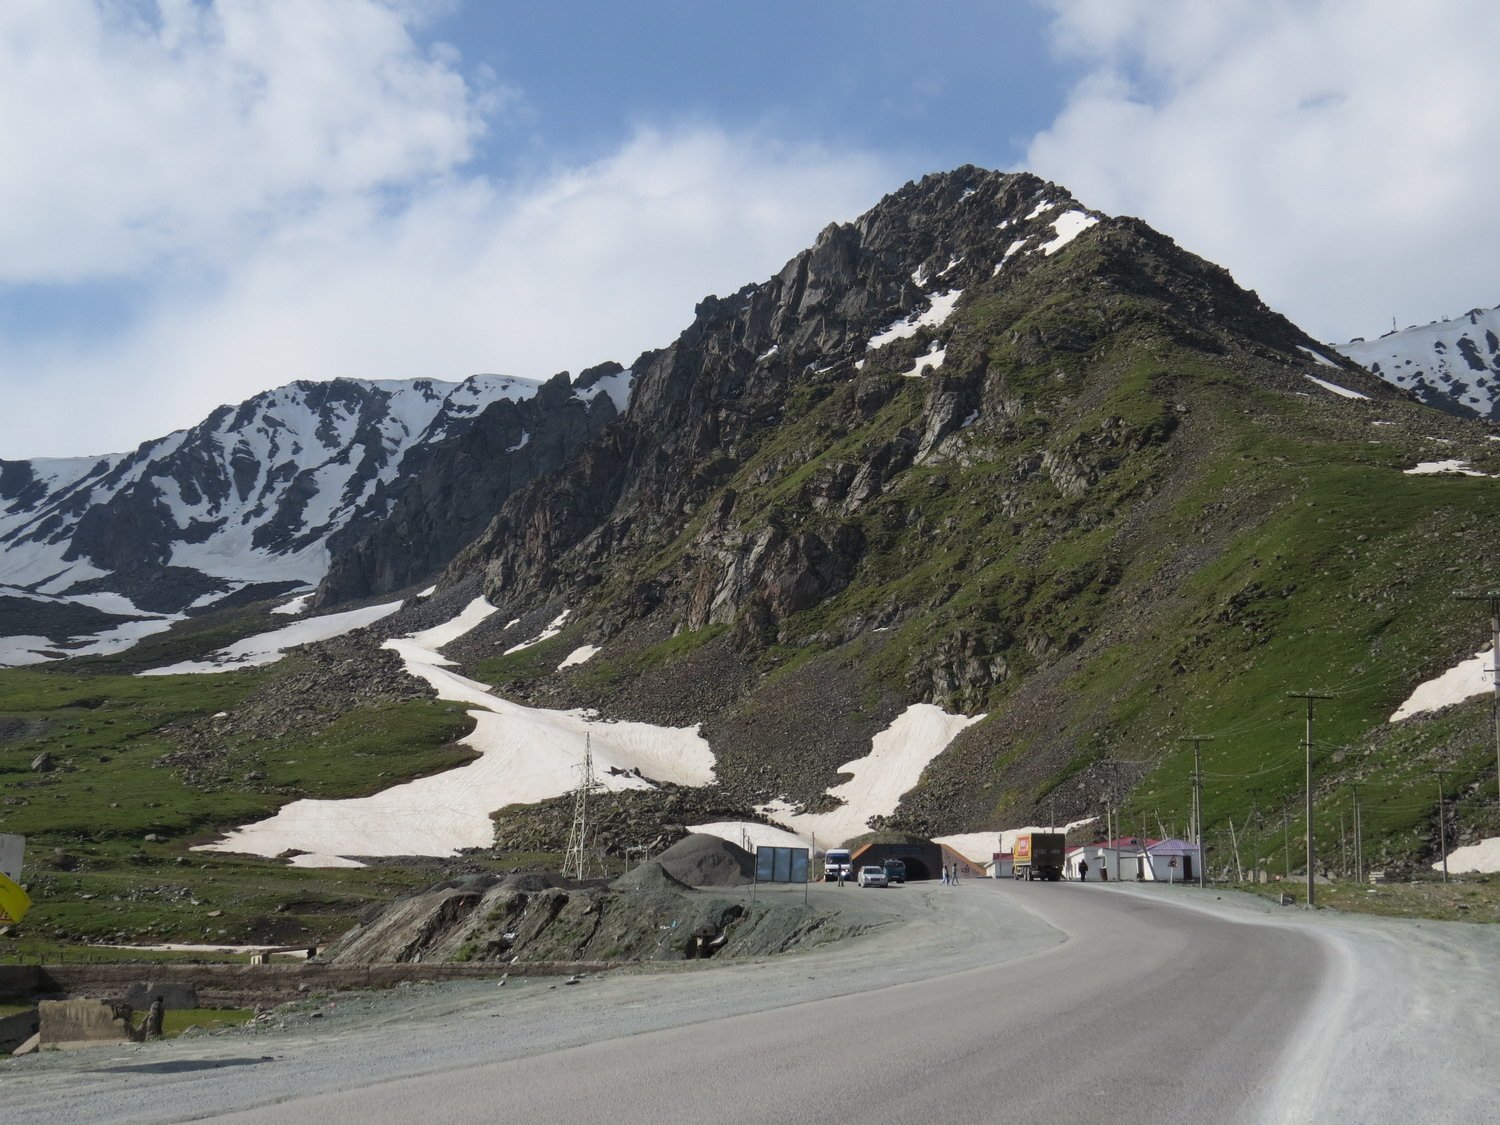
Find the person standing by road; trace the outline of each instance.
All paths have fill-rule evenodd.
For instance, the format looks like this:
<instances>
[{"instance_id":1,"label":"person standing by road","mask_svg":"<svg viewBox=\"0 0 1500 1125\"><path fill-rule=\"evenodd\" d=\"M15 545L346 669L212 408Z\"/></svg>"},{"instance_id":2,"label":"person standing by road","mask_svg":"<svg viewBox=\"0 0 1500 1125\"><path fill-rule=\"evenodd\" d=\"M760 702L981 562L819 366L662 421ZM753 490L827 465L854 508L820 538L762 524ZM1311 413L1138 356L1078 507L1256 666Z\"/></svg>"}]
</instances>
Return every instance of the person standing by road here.
<instances>
[{"instance_id":1,"label":"person standing by road","mask_svg":"<svg viewBox=\"0 0 1500 1125\"><path fill-rule=\"evenodd\" d=\"M1079 865L1080 881L1086 881L1089 868L1087 861L1081 859Z\"/></svg>"}]
</instances>

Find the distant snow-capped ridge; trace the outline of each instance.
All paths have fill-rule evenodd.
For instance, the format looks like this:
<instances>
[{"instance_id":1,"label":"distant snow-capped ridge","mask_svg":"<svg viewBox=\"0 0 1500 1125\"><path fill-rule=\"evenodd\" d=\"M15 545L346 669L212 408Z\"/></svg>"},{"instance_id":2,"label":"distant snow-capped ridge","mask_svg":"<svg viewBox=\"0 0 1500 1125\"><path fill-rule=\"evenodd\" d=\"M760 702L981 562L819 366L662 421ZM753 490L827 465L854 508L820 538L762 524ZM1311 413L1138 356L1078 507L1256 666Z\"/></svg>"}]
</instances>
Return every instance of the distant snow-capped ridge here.
<instances>
[{"instance_id":1,"label":"distant snow-capped ridge","mask_svg":"<svg viewBox=\"0 0 1500 1125\"><path fill-rule=\"evenodd\" d=\"M0 637L25 634L26 645L0 646L0 665L133 644L148 623L162 630L188 610L204 608L241 592L267 594L315 585L324 577L339 540L383 519L438 446L462 436L495 403L530 404L546 386L552 400L594 405L612 416L628 402L630 373L616 368L572 387L564 373L547 382L482 373L456 383L430 379L299 381L217 410L198 425L145 443L129 454L0 462L0 607ZM119 645L98 648L103 626L117 629L127 620L137 623ZM528 415L507 422L521 433Z\"/></svg>"},{"instance_id":2,"label":"distant snow-capped ridge","mask_svg":"<svg viewBox=\"0 0 1500 1125\"><path fill-rule=\"evenodd\" d=\"M1375 340L1356 340L1336 347L1339 352L1395 386L1415 393L1419 400L1434 407L1500 421L1500 307L1485 310L1475 309L1461 317L1390 333Z\"/></svg>"}]
</instances>

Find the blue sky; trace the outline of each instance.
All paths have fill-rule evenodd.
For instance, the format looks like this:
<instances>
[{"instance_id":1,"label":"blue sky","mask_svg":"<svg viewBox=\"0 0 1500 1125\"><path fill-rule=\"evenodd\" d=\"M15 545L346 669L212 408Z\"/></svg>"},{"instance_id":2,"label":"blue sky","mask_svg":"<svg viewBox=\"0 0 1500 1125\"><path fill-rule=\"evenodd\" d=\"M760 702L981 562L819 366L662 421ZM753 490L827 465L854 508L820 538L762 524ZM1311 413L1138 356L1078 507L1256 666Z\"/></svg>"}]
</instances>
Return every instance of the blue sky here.
<instances>
[{"instance_id":1,"label":"blue sky","mask_svg":"<svg viewBox=\"0 0 1500 1125\"><path fill-rule=\"evenodd\" d=\"M868 0L594 0L43 0L0 7L0 459L117 452L200 419L214 407L299 378L461 378L478 370L539 377L667 344L690 319L696 300L769 276L830 221L850 219L907 180L964 163L1039 172L1103 212L1137 215L1222 266L1316 336L1336 342L1499 303L1500 227L1491 218L1500 144L1492 50L1500 40L1500 5L1486 0L937 0L923 4Z\"/></svg>"},{"instance_id":2,"label":"blue sky","mask_svg":"<svg viewBox=\"0 0 1500 1125\"><path fill-rule=\"evenodd\" d=\"M640 123L712 124L733 131L756 131L794 142L886 153L916 174L969 162L1007 167L1023 157L1031 136L1051 122L1068 92L1067 70L1047 44L1048 14L1036 4L972 0L921 6L884 0L769 0L752 4L684 0L656 3L606 3L562 0L555 3L483 3L462 5L434 23L428 33L460 46L465 76L481 82L484 68L515 88L524 107L499 129L503 138L486 153L499 173L532 157L578 161L600 156Z\"/></svg>"}]
</instances>

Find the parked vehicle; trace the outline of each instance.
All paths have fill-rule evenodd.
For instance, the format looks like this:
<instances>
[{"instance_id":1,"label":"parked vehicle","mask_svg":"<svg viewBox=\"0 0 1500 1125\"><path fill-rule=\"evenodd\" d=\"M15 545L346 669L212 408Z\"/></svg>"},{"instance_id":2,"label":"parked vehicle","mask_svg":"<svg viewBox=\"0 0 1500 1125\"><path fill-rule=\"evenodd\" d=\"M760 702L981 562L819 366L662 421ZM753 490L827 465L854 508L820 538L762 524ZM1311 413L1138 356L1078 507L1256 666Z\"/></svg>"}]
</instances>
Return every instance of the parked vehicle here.
<instances>
[{"instance_id":1,"label":"parked vehicle","mask_svg":"<svg viewBox=\"0 0 1500 1125\"><path fill-rule=\"evenodd\" d=\"M824 881L837 881L841 876L847 879L853 877L853 871L850 851L846 849L830 849L825 853L824 862Z\"/></svg>"},{"instance_id":2,"label":"parked vehicle","mask_svg":"<svg viewBox=\"0 0 1500 1125\"><path fill-rule=\"evenodd\" d=\"M906 880L906 867L903 860L891 858L884 861L884 867L888 884L904 884Z\"/></svg>"},{"instance_id":3,"label":"parked vehicle","mask_svg":"<svg viewBox=\"0 0 1500 1125\"><path fill-rule=\"evenodd\" d=\"M1061 833L1034 832L1020 835L1016 838L1013 848L1012 874L1015 879L1057 881L1062 880L1065 857L1065 835Z\"/></svg>"},{"instance_id":4,"label":"parked vehicle","mask_svg":"<svg viewBox=\"0 0 1500 1125\"><path fill-rule=\"evenodd\" d=\"M858 876L858 886L863 887L888 887L888 880L884 867L870 865L861 867Z\"/></svg>"}]
</instances>

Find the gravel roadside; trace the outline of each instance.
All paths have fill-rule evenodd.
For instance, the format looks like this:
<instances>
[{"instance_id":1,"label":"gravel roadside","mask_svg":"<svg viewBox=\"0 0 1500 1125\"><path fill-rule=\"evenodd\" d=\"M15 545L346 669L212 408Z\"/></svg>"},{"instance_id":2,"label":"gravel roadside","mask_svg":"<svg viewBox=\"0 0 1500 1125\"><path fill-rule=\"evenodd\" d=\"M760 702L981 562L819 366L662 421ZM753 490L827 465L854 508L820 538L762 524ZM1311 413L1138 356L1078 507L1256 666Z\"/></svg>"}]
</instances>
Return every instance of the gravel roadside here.
<instances>
[{"instance_id":1,"label":"gravel roadside","mask_svg":"<svg viewBox=\"0 0 1500 1125\"><path fill-rule=\"evenodd\" d=\"M812 903L872 929L810 951L744 962L683 963L619 971L569 984L546 978L405 987L383 993L312 998L253 1028L217 1036L19 1059L0 1064L8 1111L35 1121L185 1120L329 1090L368 1086L412 1075L455 1072L482 1063L537 1055L572 1046L947 975L980 965L1046 953L1068 937L982 880L955 889L921 884L881 891L815 884L808 890ZM1335 967L1310 1017L1289 1040L1283 1073L1265 1078L1266 1120L1498 1120L1485 1070L1500 1042L1493 1002L1500 994L1500 927L1458 923L1409 922L1276 907L1260 899L1228 892L1121 884L1097 892L1186 907L1235 921L1303 929L1331 948ZM757 893L801 898L802 888L760 888Z\"/></svg>"}]
</instances>

